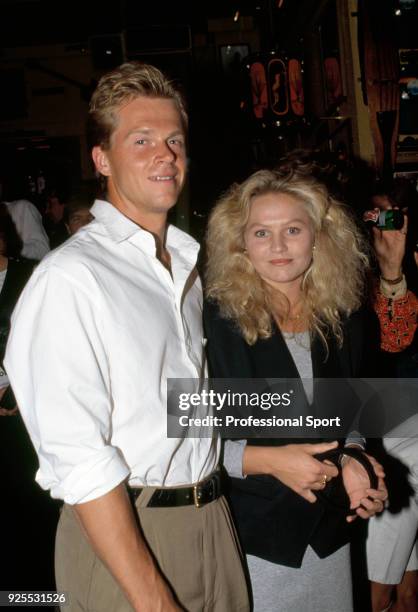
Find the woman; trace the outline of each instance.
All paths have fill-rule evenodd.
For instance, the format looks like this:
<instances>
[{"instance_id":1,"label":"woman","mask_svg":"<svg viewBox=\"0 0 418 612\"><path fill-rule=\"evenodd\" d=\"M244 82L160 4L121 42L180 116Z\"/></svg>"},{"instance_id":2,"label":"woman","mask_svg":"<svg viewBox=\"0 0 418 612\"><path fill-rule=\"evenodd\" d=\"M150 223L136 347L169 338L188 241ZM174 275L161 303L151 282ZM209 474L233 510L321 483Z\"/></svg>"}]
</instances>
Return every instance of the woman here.
<instances>
[{"instance_id":1,"label":"woman","mask_svg":"<svg viewBox=\"0 0 418 612\"><path fill-rule=\"evenodd\" d=\"M368 356L363 340L364 319L356 311L360 306L363 289L363 275L367 262L360 236L353 221L342 206L314 179L298 172L283 173L264 170L255 173L241 185L235 185L218 203L211 216L208 230L207 301L205 311L208 356L212 376L234 378L302 378L308 402L313 400L311 379L358 376L363 373L363 362ZM231 476L231 500L248 565L255 611L348 611L352 609L348 539L348 525L356 516L345 518L315 497L338 472L335 466L315 458L316 454L335 448L338 442L309 442L302 440L253 440L225 443L224 464ZM345 457L342 470L344 485L356 515L365 519L381 510L387 494L382 480L383 472L374 461L374 470L380 476L378 489L371 489L364 470L356 460ZM361 440L352 438L345 443L361 444Z\"/></svg>"},{"instance_id":2,"label":"woman","mask_svg":"<svg viewBox=\"0 0 418 612\"><path fill-rule=\"evenodd\" d=\"M397 433L388 432L383 439L383 446L388 455L381 458L382 463L389 459L392 463L391 476L399 486L403 472L407 471L407 479L411 490L400 499L392 500L398 502L380 517L374 517L370 522L366 547L368 572L371 585L372 611L377 612L390 608L395 612L416 612L418 602L418 439L408 434L417 429L417 414L402 424ZM418 297L409 287L414 285L418 255L415 249L418 235L415 210L416 196L413 192L410 198L403 202L386 197L386 210L398 204L403 208L408 204L410 219L405 215L404 225L400 230L384 231L372 227L373 244L380 274L374 297L374 306L379 318L381 334L381 348L385 357L388 376L403 378L416 378L418 374L418 338L416 332L418 324ZM408 262L412 259L415 269L409 275Z\"/></svg>"}]
</instances>

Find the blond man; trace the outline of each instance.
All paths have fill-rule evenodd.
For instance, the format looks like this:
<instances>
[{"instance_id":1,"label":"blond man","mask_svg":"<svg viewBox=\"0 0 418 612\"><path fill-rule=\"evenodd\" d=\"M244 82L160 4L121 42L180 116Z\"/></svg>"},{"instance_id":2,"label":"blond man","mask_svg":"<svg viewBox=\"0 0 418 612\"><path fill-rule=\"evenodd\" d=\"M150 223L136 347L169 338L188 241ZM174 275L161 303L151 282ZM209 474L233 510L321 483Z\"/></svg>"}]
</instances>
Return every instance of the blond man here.
<instances>
[{"instance_id":1,"label":"blond man","mask_svg":"<svg viewBox=\"0 0 418 612\"><path fill-rule=\"evenodd\" d=\"M201 318L201 286L195 267L198 246L190 236L167 224L167 214L179 196L185 178L187 116L181 95L155 67L128 62L101 79L90 104L93 161L106 184L104 199L96 201L91 211L94 219L41 263L16 310L6 363L22 414L41 462L36 481L65 502L58 528L56 550L57 589L69 593L69 610L168 612L176 610L230 612L249 609L239 552L226 503L220 492L218 474L219 442L215 439L166 438L166 378L199 378L204 369Z\"/></svg>"}]
</instances>

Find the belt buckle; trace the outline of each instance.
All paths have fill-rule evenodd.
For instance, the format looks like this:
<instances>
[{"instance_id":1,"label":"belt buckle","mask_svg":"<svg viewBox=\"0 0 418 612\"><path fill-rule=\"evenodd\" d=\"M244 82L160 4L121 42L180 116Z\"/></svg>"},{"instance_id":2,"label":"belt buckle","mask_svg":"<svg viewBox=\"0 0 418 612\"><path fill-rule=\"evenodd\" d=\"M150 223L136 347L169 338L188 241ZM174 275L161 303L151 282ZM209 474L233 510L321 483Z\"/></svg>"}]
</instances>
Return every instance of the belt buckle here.
<instances>
[{"instance_id":1,"label":"belt buckle","mask_svg":"<svg viewBox=\"0 0 418 612\"><path fill-rule=\"evenodd\" d=\"M195 507L199 508L203 506L210 501L212 501L218 497L220 492L220 484L219 475L215 473L210 477L204 481L193 486L193 498ZM204 491L206 494L206 487L210 487L209 500L201 501Z\"/></svg>"},{"instance_id":2,"label":"belt buckle","mask_svg":"<svg viewBox=\"0 0 418 612\"><path fill-rule=\"evenodd\" d=\"M193 494L194 506L197 508L199 508L203 505L200 503L198 487L201 485L197 484L193 486Z\"/></svg>"}]
</instances>

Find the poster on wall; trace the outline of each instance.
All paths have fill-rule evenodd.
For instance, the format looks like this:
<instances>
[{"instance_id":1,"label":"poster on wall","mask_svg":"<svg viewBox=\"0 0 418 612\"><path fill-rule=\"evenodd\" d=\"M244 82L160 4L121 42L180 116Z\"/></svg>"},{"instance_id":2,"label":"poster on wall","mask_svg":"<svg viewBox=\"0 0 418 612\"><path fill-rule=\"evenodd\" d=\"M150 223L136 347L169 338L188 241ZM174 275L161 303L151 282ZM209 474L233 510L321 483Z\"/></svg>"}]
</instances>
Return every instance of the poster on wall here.
<instances>
[{"instance_id":1,"label":"poster on wall","mask_svg":"<svg viewBox=\"0 0 418 612\"><path fill-rule=\"evenodd\" d=\"M305 108L304 105L304 94L301 62L296 59L290 59L288 63L289 87L291 108L294 114L299 117L303 116Z\"/></svg>"},{"instance_id":2,"label":"poster on wall","mask_svg":"<svg viewBox=\"0 0 418 612\"><path fill-rule=\"evenodd\" d=\"M338 58L334 56L335 57L326 57L324 60L325 88L327 108L331 107L337 104L341 101L343 94L342 81L340 67Z\"/></svg>"},{"instance_id":3,"label":"poster on wall","mask_svg":"<svg viewBox=\"0 0 418 612\"><path fill-rule=\"evenodd\" d=\"M268 79L270 90L270 106L273 113L278 116L282 116L287 114L289 109L288 78L286 65L282 59L272 59L268 64Z\"/></svg>"},{"instance_id":4,"label":"poster on wall","mask_svg":"<svg viewBox=\"0 0 418 612\"><path fill-rule=\"evenodd\" d=\"M254 62L250 68L251 96L254 116L258 119L262 119L268 107L268 96L266 72L264 66L261 62Z\"/></svg>"}]
</instances>

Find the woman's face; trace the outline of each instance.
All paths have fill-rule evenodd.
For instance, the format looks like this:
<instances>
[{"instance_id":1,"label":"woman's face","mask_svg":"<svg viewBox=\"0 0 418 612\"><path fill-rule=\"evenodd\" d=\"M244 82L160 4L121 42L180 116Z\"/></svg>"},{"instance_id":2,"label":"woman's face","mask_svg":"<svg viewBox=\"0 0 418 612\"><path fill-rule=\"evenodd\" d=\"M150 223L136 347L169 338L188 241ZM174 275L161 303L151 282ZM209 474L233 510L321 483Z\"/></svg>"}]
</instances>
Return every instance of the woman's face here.
<instances>
[{"instance_id":1,"label":"woman's face","mask_svg":"<svg viewBox=\"0 0 418 612\"><path fill-rule=\"evenodd\" d=\"M254 197L251 204L249 218L244 231L244 241L248 256L255 269L262 279L271 286L278 289L285 294L301 286L302 279L304 274L311 264L314 241L314 231L312 222L302 202L290 195L273 192Z\"/></svg>"},{"instance_id":2,"label":"woman's face","mask_svg":"<svg viewBox=\"0 0 418 612\"><path fill-rule=\"evenodd\" d=\"M372 200L373 205L375 208L379 208L379 210L384 211L388 210L392 208L392 203L387 195L381 194L377 195L373 195Z\"/></svg>"}]
</instances>

